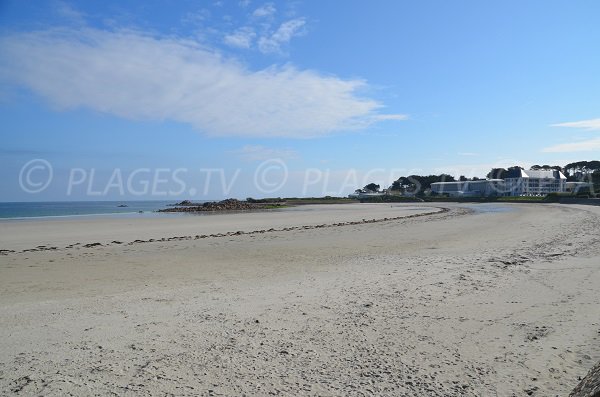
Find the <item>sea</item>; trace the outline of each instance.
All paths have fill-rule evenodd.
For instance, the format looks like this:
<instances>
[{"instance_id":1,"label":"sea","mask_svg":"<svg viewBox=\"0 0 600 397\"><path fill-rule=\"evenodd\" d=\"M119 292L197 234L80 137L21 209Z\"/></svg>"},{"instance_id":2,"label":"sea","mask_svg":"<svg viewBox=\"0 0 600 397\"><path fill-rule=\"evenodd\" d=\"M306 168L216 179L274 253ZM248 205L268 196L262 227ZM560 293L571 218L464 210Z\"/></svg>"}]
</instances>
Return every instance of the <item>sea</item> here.
<instances>
[{"instance_id":1,"label":"sea","mask_svg":"<svg viewBox=\"0 0 600 397\"><path fill-rule=\"evenodd\" d=\"M50 202L0 202L0 219L23 219L57 217L98 216L116 216L120 217L127 216L162 216L168 214L162 213L157 213L156 210L167 208L169 204L173 204L181 200L157 201L159 200L148 200L144 201L72 201Z\"/></svg>"}]
</instances>

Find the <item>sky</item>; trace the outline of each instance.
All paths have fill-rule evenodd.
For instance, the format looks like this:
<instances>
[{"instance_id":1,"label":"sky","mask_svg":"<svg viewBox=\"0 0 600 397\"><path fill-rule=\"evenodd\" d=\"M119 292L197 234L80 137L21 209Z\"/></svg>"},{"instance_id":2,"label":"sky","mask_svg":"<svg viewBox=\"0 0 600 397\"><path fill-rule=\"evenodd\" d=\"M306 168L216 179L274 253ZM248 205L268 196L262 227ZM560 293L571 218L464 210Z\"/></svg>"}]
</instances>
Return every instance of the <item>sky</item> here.
<instances>
[{"instance_id":1,"label":"sky","mask_svg":"<svg viewBox=\"0 0 600 397\"><path fill-rule=\"evenodd\" d=\"M79 2L63 0L31 2L0 0L0 201L103 200L188 198L202 200L238 197L345 195L372 181L387 186L400 175L443 173L483 177L493 167L556 165L600 158L600 23L599 1L354 1L339 2L230 0L208 1L125 1Z\"/></svg>"}]
</instances>

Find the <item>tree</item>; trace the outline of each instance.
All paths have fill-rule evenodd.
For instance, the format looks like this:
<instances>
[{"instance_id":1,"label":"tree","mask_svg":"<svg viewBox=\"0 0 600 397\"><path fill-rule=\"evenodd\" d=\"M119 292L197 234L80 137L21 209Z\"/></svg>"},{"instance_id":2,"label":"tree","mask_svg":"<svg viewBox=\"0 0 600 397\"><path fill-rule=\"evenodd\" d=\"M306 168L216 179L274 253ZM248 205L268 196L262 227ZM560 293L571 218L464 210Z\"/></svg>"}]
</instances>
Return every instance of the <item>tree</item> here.
<instances>
[{"instance_id":1,"label":"tree","mask_svg":"<svg viewBox=\"0 0 600 397\"><path fill-rule=\"evenodd\" d=\"M459 181L463 182L468 181L468 177L467 179L464 175L462 175L459 177Z\"/></svg>"},{"instance_id":2,"label":"tree","mask_svg":"<svg viewBox=\"0 0 600 397\"><path fill-rule=\"evenodd\" d=\"M564 171L569 181L575 181L585 179L588 175L600 170L600 161L595 160L593 161L584 161L576 162L568 164L564 167Z\"/></svg>"},{"instance_id":3,"label":"tree","mask_svg":"<svg viewBox=\"0 0 600 397\"><path fill-rule=\"evenodd\" d=\"M487 178L490 179L503 179L506 177L507 171L506 169L502 168L494 168L487 174Z\"/></svg>"},{"instance_id":4,"label":"tree","mask_svg":"<svg viewBox=\"0 0 600 397\"><path fill-rule=\"evenodd\" d=\"M446 174L442 174L438 175L431 175L425 176L415 175L411 175L407 177L401 177L392 183L391 190L401 191L416 194L424 193L426 190L431 188L431 184L437 182L452 182L456 181L453 176Z\"/></svg>"},{"instance_id":5,"label":"tree","mask_svg":"<svg viewBox=\"0 0 600 397\"><path fill-rule=\"evenodd\" d=\"M379 191L381 185L373 183L370 183L364 187L364 191L371 192L375 192Z\"/></svg>"},{"instance_id":6,"label":"tree","mask_svg":"<svg viewBox=\"0 0 600 397\"><path fill-rule=\"evenodd\" d=\"M534 165L530 167L530 170L539 171L537 170L556 171L562 171L562 167L558 166L542 165L543 166L538 165Z\"/></svg>"}]
</instances>

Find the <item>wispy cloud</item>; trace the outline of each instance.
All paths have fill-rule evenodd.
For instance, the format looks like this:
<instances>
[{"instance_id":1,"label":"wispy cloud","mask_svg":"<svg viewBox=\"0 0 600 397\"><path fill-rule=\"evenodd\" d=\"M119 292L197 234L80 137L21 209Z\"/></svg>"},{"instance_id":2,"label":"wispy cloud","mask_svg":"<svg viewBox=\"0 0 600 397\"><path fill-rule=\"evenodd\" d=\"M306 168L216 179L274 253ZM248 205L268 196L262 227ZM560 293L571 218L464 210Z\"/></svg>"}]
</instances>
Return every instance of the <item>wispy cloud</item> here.
<instances>
[{"instance_id":1,"label":"wispy cloud","mask_svg":"<svg viewBox=\"0 0 600 397\"><path fill-rule=\"evenodd\" d=\"M242 159L248 161L262 161L272 159L276 159L289 160L298 158L299 156L297 152L291 149L282 149L270 148L259 145L246 145L240 149L229 152L238 155Z\"/></svg>"},{"instance_id":2,"label":"wispy cloud","mask_svg":"<svg viewBox=\"0 0 600 397\"><path fill-rule=\"evenodd\" d=\"M475 157L480 155L478 153L470 152L459 152L458 154L459 156L470 157Z\"/></svg>"},{"instance_id":3,"label":"wispy cloud","mask_svg":"<svg viewBox=\"0 0 600 397\"><path fill-rule=\"evenodd\" d=\"M556 127L561 127L576 128L590 130L600 130L600 118L596 118L598 119L582 120L583 121L570 122L555 124L550 125Z\"/></svg>"},{"instance_id":4,"label":"wispy cloud","mask_svg":"<svg viewBox=\"0 0 600 397\"><path fill-rule=\"evenodd\" d=\"M85 23L85 14L76 9L66 2L64 1L55 1L55 10L57 14L66 19L72 22L79 23Z\"/></svg>"},{"instance_id":5,"label":"wispy cloud","mask_svg":"<svg viewBox=\"0 0 600 397\"><path fill-rule=\"evenodd\" d=\"M202 25L211 18L211 14L210 10L206 9L201 9L194 12L187 12L182 19L183 24Z\"/></svg>"},{"instance_id":6,"label":"wispy cloud","mask_svg":"<svg viewBox=\"0 0 600 397\"><path fill-rule=\"evenodd\" d=\"M282 23L276 31L269 35L261 37L258 42L258 47L261 52L266 53L280 52L281 46L290 42L293 37L303 34L303 30L302 29L306 22L304 18L296 18Z\"/></svg>"},{"instance_id":7,"label":"wispy cloud","mask_svg":"<svg viewBox=\"0 0 600 397\"><path fill-rule=\"evenodd\" d=\"M274 15L276 13L276 9L272 3L267 3L262 6L254 10L253 15L255 17L266 17Z\"/></svg>"},{"instance_id":8,"label":"wispy cloud","mask_svg":"<svg viewBox=\"0 0 600 397\"><path fill-rule=\"evenodd\" d=\"M541 152L552 153L556 153L579 152L596 151L600 151L600 138L591 139L583 141L575 142L560 144L544 148Z\"/></svg>"},{"instance_id":9,"label":"wispy cloud","mask_svg":"<svg viewBox=\"0 0 600 397\"><path fill-rule=\"evenodd\" d=\"M555 145L543 148L541 152L552 153L558 153L581 152L596 151L600 151L600 137L597 138ZM591 131L600 130L600 118L595 119L583 120L580 121L560 123L550 125L553 127L561 127L581 129Z\"/></svg>"},{"instance_id":10,"label":"wispy cloud","mask_svg":"<svg viewBox=\"0 0 600 397\"><path fill-rule=\"evenodd\" d=\"M372 116L375 121L397 120L408 120L408 115L402 114L382 114L378 115Z\"/></svg>"},{"instance_id":11,"label":"wispy cloud","mask_svg":"<svg viewBox=\"0 0 600 397\"><path fill-rule=\"evenodd\" d=\"M229 45L234 47L247 49L251 47L256 34L252 28L248 27L244 27L237 30L233 33L225 36L224 38L224 42Z\"/></svg>"},{"instance_id":12,"label":"wispy cloud","mask_svg":"<svg viewBox=\"0 0 600 397\"><path fill-rule=\"evenodd\" d=\"M55 108L65 110L82 107L130 119L153 120L170 120L190 124L201 132L214 136L279 137L307 138L320 136L334 132L361 129L382 119L400 119L405 116L380 114L383 105L373 99L360 96L356 93L367 85L364 81L326 76L314 71L300 70L292 66L272 66L262 70L252 71L234 59L227 59L217 51L190 40L170 37L158 37L144 32L128 30L110 31L87 28L63 28L24 33L14 33L0 38L0 77L8 82L22 85L49 101Z\"/></svg>"}]
</instances>

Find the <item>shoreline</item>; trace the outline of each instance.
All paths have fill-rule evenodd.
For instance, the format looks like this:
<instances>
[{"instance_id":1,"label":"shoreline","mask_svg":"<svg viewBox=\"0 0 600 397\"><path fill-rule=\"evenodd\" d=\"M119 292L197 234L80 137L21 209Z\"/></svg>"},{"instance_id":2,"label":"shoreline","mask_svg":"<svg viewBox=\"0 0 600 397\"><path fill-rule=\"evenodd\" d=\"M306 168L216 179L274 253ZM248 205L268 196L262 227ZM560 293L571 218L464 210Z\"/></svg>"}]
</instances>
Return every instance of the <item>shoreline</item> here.
<instances>
[{"instance_id":1,"label":"shoreline","mask_svg":"<svg viewBox=\"0 0 600 397\"><path fill-rule=\"evenodd\" d=\"M600 199L593 199L577 197L562 197L557 201L547 201L540 199L512 199L464 198L460 199L452 198L429 198L424 200L407 198L406 200L394 201L379 201L344 199L307 198L272 201L254 200L250 202L239 200L240 203L256 204L256 208L230 209L195 209L202 207L205 202L218 204L224 201L216 200L202 201L184 205L168 200L147 200L137 201L133 200L117 201L81 201L19 202L4 202L0 204L66 204L73 203L77 204L108 203L162 203L163 207L154 209L108 212L97 212L81 214L7 216L0 217L0 223L9 222L31 221L88 217L96 217L100 218L109 217L119 218L156 217L180 214L187 215L206 215L229 214L257 212L265 212L288 208L312 205L366 204L412 204L423 203L434 204L438 203L471 204L544 204L585 205L600 206Z\"/></svg>"},{"instance_id":2,"label":"shoreline","mask_svg":"<svg viewBox=\"0 0 600 397\"><path fill-rule=\"evenodd\" d=\"M222 210L208 211L204 210L192 211L190 207L202 207L204 203L217 204L232 200L242 203L255 204L256 208L249 209L243 208L239 210L254 211L268 210L292 206L323 204L348 204L357 203L357 201L344 198L288 198L284 204L284 199L253 199L249 201L233 199L219 200L202 200L195 202L184 200L180 202L173 200L116 200L94 201L64 201L0 202L0 222L8 220L20 220L65 217L94 216L133 216L141 212L146 216L161 213L167 213L188 212L194 214L198 214L214 212L228 212L232 210ZM83 213L73 213L73 211L83 211ZM46 213L42 215L35 215L40 212ZM14 211L22 215L13 215ZM51 213L57 211L62 213L57 214ZM63 207L58 209L53 207Z\"/></svg>"},{"instance_id":3,"label":"shoreline","mask_svg":"<svg viewBox=\"0 0 600 397\"><path fill-rule=\"evenodd\" d=\"M312 204L275 210L225 211L194 213L169 213L165 216L139 217L93 217L61 218L7 222L0 222L4 227L0 229L0 252L7 253L16 251L29 250L44 246L52 250L75 245L107 245L115 240L123 243L152 240L157 241L170 238L187 236L191 238L204 235L226 235L240 231L248 232L272 229L277 230L291 226L298 227L322 225L330 223L357 222L369 218L379 219L401 217L415 213L428 212L441 206L396 205L392 206L376 204L332 204L325 206Z\"/></svg>"},{"instance_id":4,"label":"shoreline","mask_svg":"<svg viewBox=\"0 0 600 397\"><path fill-rule=\"evenodd\" d=\"M385 222L389 222L426 216L443 214L450 212L450 208L438 207L427 207L438 210L418 214L379 218L365 219L358 221L350 221L325 224L293 226L279 229L274 228L245 231L238 230L219 233L196 235L176 236L156 238L152 238L147 240L136 239L132 241L124 242L114 240L109 243L89 242L91 243L73 243L64 247L55 247L39 246L18 251L7 249L0 249L0 255L6 255L16 253L63 250L74 248L89 248L113 245L131 245L145 243L191 240L247 235L295 231L358 225ZM232 212L219 212L224 214ZM249 214L249 211L244 212Z\"/></svg>"}]
</instances>

